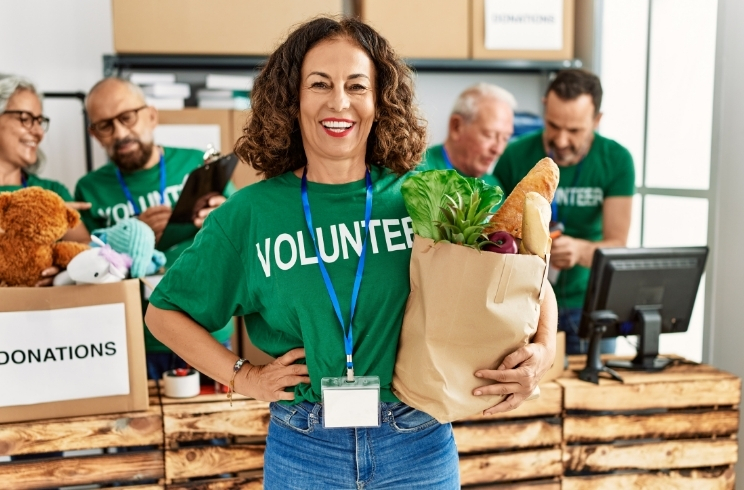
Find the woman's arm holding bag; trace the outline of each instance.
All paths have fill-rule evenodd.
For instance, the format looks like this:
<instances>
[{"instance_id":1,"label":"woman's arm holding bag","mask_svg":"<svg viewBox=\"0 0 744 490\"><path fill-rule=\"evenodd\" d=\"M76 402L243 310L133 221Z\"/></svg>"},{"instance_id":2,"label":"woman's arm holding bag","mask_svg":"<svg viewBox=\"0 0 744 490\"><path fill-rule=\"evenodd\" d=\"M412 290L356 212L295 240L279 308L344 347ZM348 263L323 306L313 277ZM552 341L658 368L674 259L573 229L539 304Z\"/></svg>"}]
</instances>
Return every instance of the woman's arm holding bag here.
<instances>
[{"instance_id":1,"label":"woman's arm holding bag","mask_svg":"<svg viewBox=\"0 0 744 490\"><path fill-rule=\"evenodd\" d=\"M546 284L548 288L541 304L540 315L536 332L532 342L507 356L497 370L478 370L474 376L494 380L494 384L478 388L474 391L474 395L508 395L502 402L484 411L484 415L509 411L516 408L529 397L547 371L551 368L556 355L556 340L558 309L555 295L550 285Z\"/></svg>"}]
</instances>

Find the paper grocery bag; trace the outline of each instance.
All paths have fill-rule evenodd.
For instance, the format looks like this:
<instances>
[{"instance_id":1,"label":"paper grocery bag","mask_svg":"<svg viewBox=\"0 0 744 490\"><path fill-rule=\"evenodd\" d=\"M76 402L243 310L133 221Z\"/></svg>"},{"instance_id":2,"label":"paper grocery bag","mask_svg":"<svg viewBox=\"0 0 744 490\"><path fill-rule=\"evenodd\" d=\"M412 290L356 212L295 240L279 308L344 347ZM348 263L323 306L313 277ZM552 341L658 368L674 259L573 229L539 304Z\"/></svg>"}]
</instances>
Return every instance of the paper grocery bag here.
<instances>
[{"instance_id":1,"label":"paper grocery bag","mask_svg":"<svg viewBox=\"0 0 744 490\"><path fill-rule=\"evenodd\" d=\"M536 330L547 272L546 261L534 255L503 254L493 253L415 236L410 267L411 291L404 316L392 386L395 394L401 401L432 416L442 423L456 420L477 414L503 400L503 396L473 396L473 390L494 382L473 376L478 369L496 369L506 356L529 342Z\"/></svg>"}]
</instances>

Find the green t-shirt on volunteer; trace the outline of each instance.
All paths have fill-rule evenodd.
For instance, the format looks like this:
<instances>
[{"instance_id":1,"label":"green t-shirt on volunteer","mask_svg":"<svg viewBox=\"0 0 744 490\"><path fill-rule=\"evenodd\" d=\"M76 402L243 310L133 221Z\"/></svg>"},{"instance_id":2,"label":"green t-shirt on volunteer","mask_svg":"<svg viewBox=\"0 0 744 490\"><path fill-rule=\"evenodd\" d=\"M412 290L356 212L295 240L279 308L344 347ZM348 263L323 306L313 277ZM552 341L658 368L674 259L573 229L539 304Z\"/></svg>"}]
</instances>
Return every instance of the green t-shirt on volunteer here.
<instances>
[{"instance_id":1,"label":"green t-shirt on volunteer","mask_svg":"<svg viewBox=\"0 0 744 490\"><path fill-rule=\"evenodd\" d=\"M581 164L567 167L559 167L560 173L559 185L554 198L558 205L558 220L564 223L566 235L591 241L600 241L603 237L603 202L606 197L631 196L635 193L635 178L633 161L629 151L618 143L595 133L593 144ZM495 169L494 174L504 186L504 192L508 195L518 183L540 159L546 157L541 130L523 136L507 146ZM579 308L583 306L590 273L590 269L578 265L569 270L561 272L554 287L559 307L566 308Z\"/></svg>"},{"instance_id":2,"label":"green t-shirt on volunteer","mask_svg":"<svg viewBox=\"0 0 744 490\"><path fill-rule=\"evenodd\" d=\"M72 202L73 198L67 188L62 184L54 180L44 179L32 174L28 174L27 179L27 186L30 187L34 186L43 188L44 189L52 191L61 197L66 202ZM10 191L14 191L24 188L21 185L0 186L0 192Z\"/></svg>"},{"instance_id":3,"label":"green t-shirt on volunteer","mask_svg":"<svg viewBox=\"0 0 744 490\"><path fill-rule=\"evenodd\" d=\"M81 211L81 217L89 231L112 226L118 222L134 215L135 211L129 202L117 178L115 165L110 162L99 169L84 176L78 181L75 191L75 200L92 203L91 210ZM188 174L203 164L203 152L196 150L164 147L166 175L165 202L172 207L176 204ZM151 168L129 174L123 176L131 195L142 211L150 207L160 205L160 175L159 164ZM164 252L167 260L166 269L172 265L181 253L191 245L198 230L191 224L184 224L176 229L179 239L177 244ZM147 352L171 352L168 348L160 342L145 327L145 343ZM225 342L231 337L233 330L232 322L226 321L221 329L216 330L213 335L219 342ZM226 192L227 196L235 190L230 184Z\"/></svg>"},{"instance_id":4,"label":"green t-shirt on volunteer","mask_svg":"<svg viewBox=\"0 0 744 490\"><path fill-rule=\"evenodd\" d=\"M445 170L449 169L444 152L444 145L437 145L428 148L424 154L422 161L416 168L417 171L434 170ZM486 174L480 178L487 184L497 186L502 187L497 179L494 175ZM454 169L463 175L458 169Z\"/></svg>"},{"instance_id":5,"label":"green t-shirt on volunteer","mask_svg":"<svg viewBox=\"0 0 744 490\"><path fill-rule=\"evenodd\" d=\"M279 356L295 348L304 347L311 383L296 386L294 404L303 401L320 402L320 378L345 375L345 352L342 332L319 269L312 240L307 232L301 199L300 178L290 172L249 186L239 191L209 217L194 243L169 270L151 297L151 303L162 309L183 311L208 330L215 331L232 315L244 315L251 340L257 347L273 356ZM380 377L382 401L398 401L390 390L402 319L409 292L409 265L413 236L412 226L400 190L402 179L374 165L371 171L373 186L373 202L366 262L353 325L355 375L375 375ZM337 295L344 318L348 321L352 288L364 236L365 180L339 185L308 183L308 195L319 248Z\"/></svg>"}]
</instances>

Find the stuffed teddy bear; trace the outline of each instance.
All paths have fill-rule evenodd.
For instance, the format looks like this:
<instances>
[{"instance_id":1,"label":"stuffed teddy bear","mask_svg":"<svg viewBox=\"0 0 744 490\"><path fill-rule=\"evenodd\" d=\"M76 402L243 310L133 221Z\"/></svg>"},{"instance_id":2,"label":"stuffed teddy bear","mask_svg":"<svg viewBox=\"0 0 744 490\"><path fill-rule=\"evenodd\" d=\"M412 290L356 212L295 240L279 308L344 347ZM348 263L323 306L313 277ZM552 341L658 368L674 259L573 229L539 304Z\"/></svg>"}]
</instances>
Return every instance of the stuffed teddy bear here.
<instances>
[{"instance_id":1,"label":"stuffed teddy bear","mask_svg":"<svg viewBox=\"0 0 744 490\"><path fill-rule=\"evenodd\" d=\"M56 193L37 187L29 187L12 192L0 192L0 284L8 286L34 286L39 280L42 271L52 266L65 268L76 255L90 247L81 243L59 241L69 229L74 228L79 222L79 214L66 206L63 200Z\"/></svg>"},{"instance_id":2,"label":"stuffed teddy bear","mask_svg":"<svg viewBox=\"0 0 744 490\"><path fill-rule=\"evenodd\" d=\"M130 274L132 278L139 278L154 274L166 263L166 257L162 252L155 249L155 234L148 225L136 218L127 218L108 228L99 229L92 232L92 236L96 237L104 243L109 245L117 252L128 255L132 260Z\"/></svg>"}]
</instances>

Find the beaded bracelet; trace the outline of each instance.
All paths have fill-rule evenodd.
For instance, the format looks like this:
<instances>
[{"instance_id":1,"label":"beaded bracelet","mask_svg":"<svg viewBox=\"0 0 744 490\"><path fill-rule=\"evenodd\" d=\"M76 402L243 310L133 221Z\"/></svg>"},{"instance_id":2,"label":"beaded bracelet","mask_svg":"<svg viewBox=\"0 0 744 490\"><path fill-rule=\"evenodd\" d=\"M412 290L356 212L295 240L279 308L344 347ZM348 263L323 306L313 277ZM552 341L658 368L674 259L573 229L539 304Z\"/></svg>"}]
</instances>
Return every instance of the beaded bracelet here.
<instances>
[{"instance_id":1,"label":"beaded bracelet","mask_svg":"<svg viewBox=\"0 0 744 490\"><path fill-rule=\"evenodd\" d=\"M235 390L234 385L235 378L238 372L241 368L244 363L249 362L245 359L239 358L236 362L233 368L233 374L229 384L229 390L227 396L232 408L232 396Z\"/></svg>"}]
</instances>

